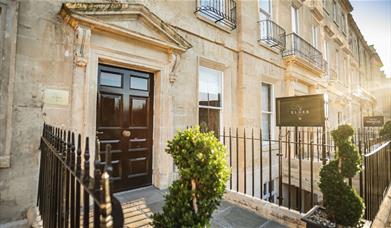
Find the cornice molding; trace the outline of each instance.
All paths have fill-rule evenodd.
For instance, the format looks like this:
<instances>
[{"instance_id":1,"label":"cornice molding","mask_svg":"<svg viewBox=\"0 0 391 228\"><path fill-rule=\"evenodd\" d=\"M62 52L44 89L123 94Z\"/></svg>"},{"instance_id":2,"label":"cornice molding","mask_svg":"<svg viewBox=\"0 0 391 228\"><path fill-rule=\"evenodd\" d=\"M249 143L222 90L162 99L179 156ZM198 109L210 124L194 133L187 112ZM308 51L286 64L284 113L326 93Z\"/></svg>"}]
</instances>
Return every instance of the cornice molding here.
<instances>
[{"instance_id":1,"label":"cornice molding","mask_svg":"<svg viewBox=\"0 0 391 228\"><path fill-rule=\"evenodd\" d=\"M59 14L64 20L68 24L75 29L80 25L90 27L91 31L103 31L113 33L122 36L135 39L166 49L170 52L173 50L182 53L193 46L187 41L170 25L158 17L142 4L128 3L64 3L59 13ZM163 40L134 31L130 29L108 23L103 19L98 18L103 15L106 16L138 16L142 17L152 26L157 30L166 36L170 40Z\"/></svg>"}]
</instances>

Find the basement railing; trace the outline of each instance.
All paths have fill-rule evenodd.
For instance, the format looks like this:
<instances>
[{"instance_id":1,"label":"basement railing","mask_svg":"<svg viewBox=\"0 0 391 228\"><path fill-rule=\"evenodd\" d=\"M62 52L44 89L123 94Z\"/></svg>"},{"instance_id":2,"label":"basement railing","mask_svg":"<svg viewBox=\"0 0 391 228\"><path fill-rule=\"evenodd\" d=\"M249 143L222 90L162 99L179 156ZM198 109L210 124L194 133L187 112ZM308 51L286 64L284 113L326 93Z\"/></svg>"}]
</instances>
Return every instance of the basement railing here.
<instances>
[{"instance_id":1,"label":"basement railing","mask_svg":"<svg viewBox=\"0 0 391 228\"><path fill-rule=\"evenodd\" d=\"M203 16L205 16L214 21L214 23L222 25L227 27L231 29L232 30L236 28L237 27L236 16L236 0L197 0L197 5L195 13L197 13Z\"/></svg>"},{"instance_id":2,"label":"basement railing","mask_svg":"<svg viewBox=\"0 0 391 228\"><path fill-rule=\"evenodd\" d=\"M266 43L271 47L276 47L281 50L284 50L286 46L286 33L284 29L273 21L271 20L261 20L263 21L259 21L260 31L260 41L262 41Z\"/></svg>"},{"instance_id":3,"label":"basement railing","mask_svg":"<svg viewBox=\"0 0 391 228\"><path fill-rule=\"evenodd\" d=\"M323 57L321 52L305 40L295 33L291 33L287 35L286 36L286 48L283 53L283 57L293 56L302 58L303 59L310 64L316 68L317 68L322 71L326 70L325 69Z\"/></svg>"},{"instance_id":4,"label":"basement railing","mask_svg":"<svg viewBox=\"0 0 391 228\"><path fill-rule=\"evenodd\" d=\"M335 146L329 132L323 132L322 128L297 128L285 127L279 129L278 134L274 139L272 132L264 132L260 129L249 129L225 128L219 138L227 148L228 162L231 168L231 173L227 188L232 191L238 192L304 213L316 205L322 204L321 193L318 189L317 184L319 180L319 171L324 161L326 163L335 156ZM353 186L363 199L366 206L365 219L372 220L376 214L383 198L391 181L391 142L384 143L375 130L367 128L357 130L352 139L363 158L363 171L348 182Z\"/></svg>"},{"instance_id":5,"label":"basement railing","mask_svg":"<svg viewBox=\"0 0 391 228\"><path fill-rule=\"evenodd\" d=\"M122 210L119 201L111 194L109 177L112 171L110 145L106 146L106 157L103 164L97 152L95 154L92 171L92 175L90 175L90 145L88 137L82 140L82 135L44 124L40 147L41 153L37 204L42 220L43 227L100 227L104 228L119 227L123 226L123 219ZM99 151L99 142L98 142L96 151ZM84 150L82 150L82 143L84 143ZM74 139L77 135L77 141Z\"/></svg>"},{"instance_id":6,"label":"basement railing","mask_svg":"<svg viewBox=\"0 0 391 228\"><path fill-rule=\"evenodd\" d=\"M364 189L361 189L360 194L363 198L366 206L365 217L370 220L374 219L378 211L384 197L387 192L390 185L391 179L391 141L387 141L381 145L371 152L364 156L364 170L360 177L363 178L364 184Z\"/></svg>"}]
</instances>

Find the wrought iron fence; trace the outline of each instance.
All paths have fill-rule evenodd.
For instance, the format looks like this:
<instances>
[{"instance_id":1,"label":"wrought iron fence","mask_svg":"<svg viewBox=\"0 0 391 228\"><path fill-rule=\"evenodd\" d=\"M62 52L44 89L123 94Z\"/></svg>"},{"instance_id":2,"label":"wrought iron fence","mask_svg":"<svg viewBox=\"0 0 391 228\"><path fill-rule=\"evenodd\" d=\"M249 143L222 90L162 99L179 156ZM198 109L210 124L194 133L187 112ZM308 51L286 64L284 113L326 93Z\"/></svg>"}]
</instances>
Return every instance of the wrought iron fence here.
<instances>
[{"instance_id":1,"label":"wrought iron fence","mask_svg":"<svg viewBox=\"0 0 391 228\"><path fill-rule=\"evenodd\" d=\"M269 44L272 47L276 47L280 49L281 50L285 49L286 45L286 33L284 29L273 21L271 20L263 20L259 21L260 30L260 34L261 36L260 40L265 42Z\"/></svg>"},{"instance_id":2,"label":"wrought iron fence","mask_svg":"<svg viewBox=\"0 0 391 228\"><path fill-rule=\"evenodd\" d=\"M224 128L219 138L227 148L229 164L231 168L231 173L228 185L229 189L259 198L301 212L306 212L315 205L322 203L322 195L318 187L319 171L324 164L334 157L336 148L331 136L331 133L320 128L293 128L286 127L279 128L275 137L270 131L267 138L262 137L262 129ZM384 141L374 129L359 129L352 138L360 153L365 158L364 171L348 182L359 192L367 206L367 210L372 211L366 213L366 218L371 219L377 212L378 206L386 187L390 182L391 165L390 160L390 145L376 153L372 152ZM374 165L376 159L378 166ZM377 179L378 174L382 175ZM388 155L386 153L388 147Z\"/></svg>"},{"instance_id":3,"label":"wrought iron fence","mask_svg":"<svg viewBox=\"0 0 391 228\"><path fill-rule=\"evenodd\" d=\"M77 137L77 143L75 140L75 133L44 124L40 147L41 153L37 206L38 206L44 227L102 227L106 228L111 227L120 227L123 222L122 210L118 201L111 193L109 177L112 169L110 156L111 158L110 146L108 145L106 151L106 161L103 167L98 153L95 154L93 169L90 168L90 143L88 137L84 139L84 150L82 150L82 138L80 134ZM93 178L90 174L90 170L92 170Z\"/></svg>"},{"instance_id":4,"label":"wrought iron fence","mask_svg":"<svg viewBox=\"0 0 391 228\"><path fill-rule=\"evenodd\" d=\"M317 68L323 71L325 69L323 57L322 53L304 39L295 33L291 33L287 35L286 36L286 48L283 53L283 57L292 56L292 55L297 56L303 59L313 65Z\"/></svg>"},{"instance_id":5,"label":"wrought iron fence","mask_svg":"<svg viewBox=\"0 0 391 228\"><path fill-rule=\"evenodd\" d=\"M370 220L374 219L378 211L382 201L390 185L391 179L391 141L387 141L371 152L365 155L364 156L364 170L362 175L364 176L364 190L359 193L364 200L366 206L365 217Z\"/></svg>"},{"instance_id":6,"label":"wrought iron fence","mask_svg":"<svg viewBox=\"0 0 391 228\"><path fill-rule=\"evenodd\" d=\"M228 27L232 29L232 30L236 28L236 0L197 0L197 5L195 13L199 13L212 19L216 24L220 24Z\"/></svg>"}]
</instances>

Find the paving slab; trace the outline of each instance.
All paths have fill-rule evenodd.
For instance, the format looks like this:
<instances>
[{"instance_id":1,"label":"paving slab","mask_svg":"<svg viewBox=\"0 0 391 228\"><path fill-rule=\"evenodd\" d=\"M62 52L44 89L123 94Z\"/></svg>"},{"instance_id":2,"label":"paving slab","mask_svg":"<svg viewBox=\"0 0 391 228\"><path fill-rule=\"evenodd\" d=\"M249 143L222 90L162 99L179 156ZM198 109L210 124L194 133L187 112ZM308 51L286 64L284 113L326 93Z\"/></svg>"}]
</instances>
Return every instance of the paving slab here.
<instances>
[{"instance_id":1,"label":"paving slab","mask_svg":"<svg viewBox=\"0 0 391 228\"><path fill-rule=\"evenodd\" d=\"M143 227L151 227L146 224L151 223L150 214L161 212L164 205L164 196L167 191L165 190L161 191L153 187L148 187L114 194L121 203L124 213L124 223L125 227L141 227L139 224ZM217 210L213 213L212 217L211 226L217 228L282 228L287 227L275 222L267 219L249 210L229 202L223 200Z\"/></svg>"}]
</instances>

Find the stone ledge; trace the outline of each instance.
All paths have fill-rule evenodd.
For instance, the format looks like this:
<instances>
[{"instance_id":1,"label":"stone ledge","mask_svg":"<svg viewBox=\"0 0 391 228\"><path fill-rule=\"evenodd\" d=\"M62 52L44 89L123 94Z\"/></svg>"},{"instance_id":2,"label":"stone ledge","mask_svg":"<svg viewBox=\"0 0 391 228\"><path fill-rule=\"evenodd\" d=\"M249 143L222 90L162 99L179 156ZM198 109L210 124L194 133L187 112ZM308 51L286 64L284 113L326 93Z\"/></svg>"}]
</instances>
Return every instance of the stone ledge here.
<instances>
[{"instance_id":1,"label":"stone ledge","mask_svg":"<svg viewBox=\"0 0 391 228\"><path fill-rule=\"evenodd\" d=\"M386 224L390 222L391 218L390 213L391 215L391 186L389 186L387 193L381 204L378 212L372 224L372 227L389 227L386 225L390 225L391 224Z\"/></svg>"},{"instance_id":2,"label":"stone ledge","mask_svg":"<svg viewBox=\"0 0 391 228\"><path fill-rule=\"evenodd\" d=\"M29 227L26 219L22 219L24 220L20 220L7 223L3 224L0 224L0 227L3 228L27 228Z\"/></svg>"},{"instance_id":3,"label":"stone ledge","mask_svg":"<svg viewBox=\"0 0 391 228\"><path fill-rule=\"evenodd\" d=\"M262 216L266 218L277 222L281 224L286 225L289 227L305 227L306 225L301 219L303 215L297 211L291 210L285 207L281 206L253 197L240 193L233 191L228 190L226 194L224 195L224 199L228 201L243 207L249 209Z\"/></svg>"}]
</instances>

